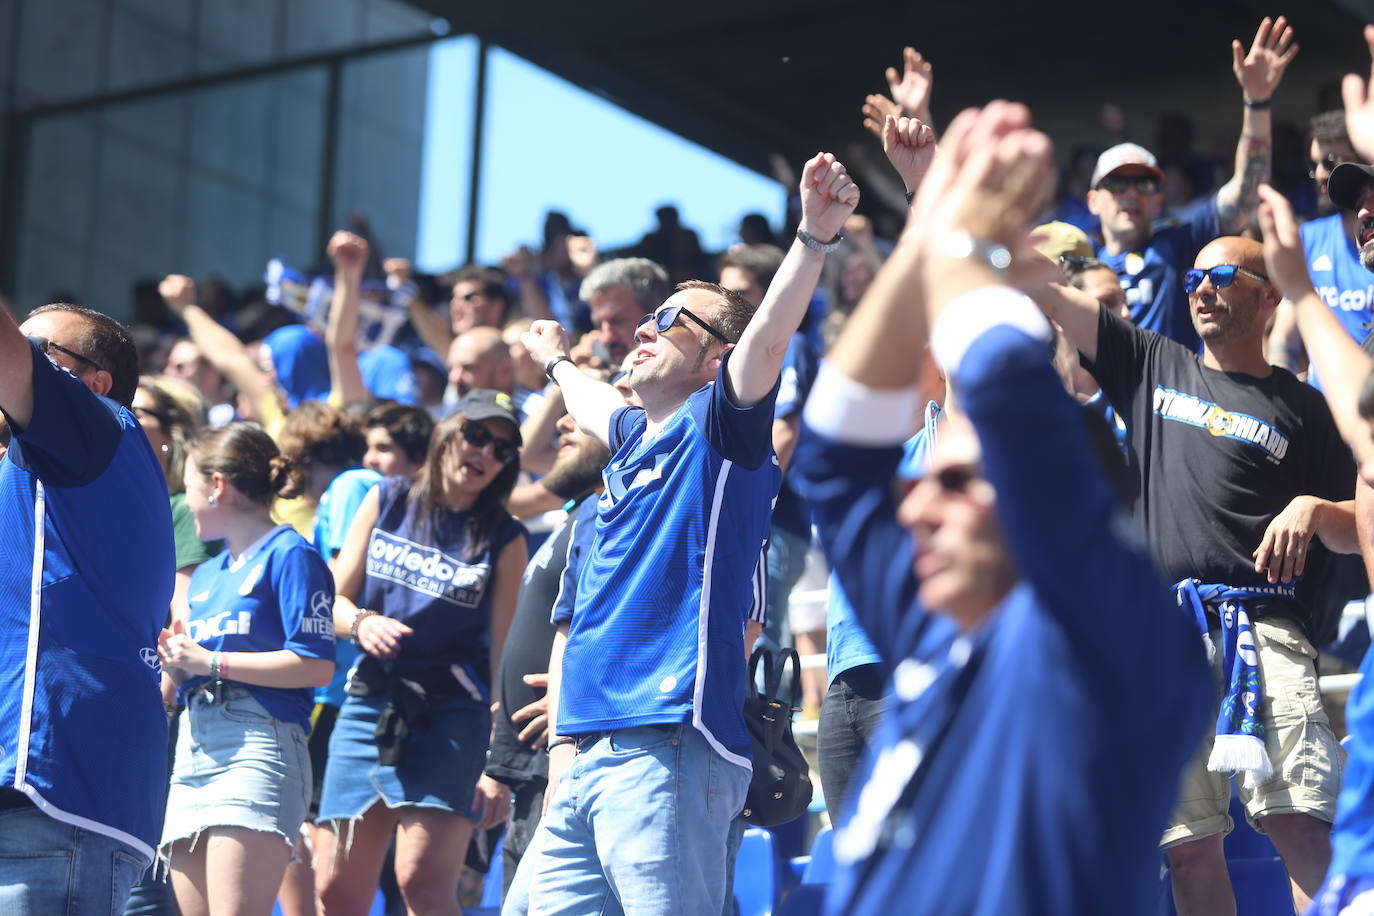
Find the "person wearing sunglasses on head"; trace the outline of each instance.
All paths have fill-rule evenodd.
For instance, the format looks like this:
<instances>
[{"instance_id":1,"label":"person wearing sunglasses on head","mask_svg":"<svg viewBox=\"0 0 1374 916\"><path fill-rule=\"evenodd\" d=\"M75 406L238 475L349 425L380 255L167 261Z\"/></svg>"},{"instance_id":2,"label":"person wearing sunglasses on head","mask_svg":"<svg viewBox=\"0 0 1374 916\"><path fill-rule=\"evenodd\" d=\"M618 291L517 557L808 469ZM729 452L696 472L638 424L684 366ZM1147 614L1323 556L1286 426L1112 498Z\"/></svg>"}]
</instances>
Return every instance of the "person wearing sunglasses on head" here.
<instances>
[{"instance_id":1,"label":"person wearing sunglasses on head","mask_svg":"<svg viewBox=\"0 0 1374 916\"><path fill-rule=\"evenodd\" d=\"M173 526L164 473L131 407L138 383L138 352L126 329L106 315L73 305L52 304L33 311L20 327L0 306L0 407L12 438L0 464L0 562L9 572L0 579L0 659L0 854L0 912L122 912L131 888L151 861L161 825L166 778L167 724L159 692L158 637L174 592Z\"/></svg>"},{"instance_id":2,"label":"person wearing sunglasses on head","mask_svg":"<svg viewBox=\"0 0 1374 916\"><path fill-rule=\"evenodd\" d=\"M570 360L568 333L554 322L536 321L523 341L561 389L573 420L613 450L597 512L596 534L579 581L573 618L560 626L549 661L550 749L547 813L522 864L537 913L585 913L614 897L618 906L641 914L720 913L726 903L727 839L750 782L750 745L742 710L746 672L743 637L758 564L781 475L770 439L780 374L790 339L801 324L827 254L838 245L840 228L858 202L859 190L833 154L816 154L801 171L801 229L757 310L741 295L711 282L686 281L638 325L628 364L630 385L644 407L628 407L616 388L585 376Z\"/></svg>"},{"instance_id":3,"label":"person wearing sunglasses on head","mask_svg":"<svg viewBox=\"0 0 1374 916\"><path fill-rule=\"evenodd\" d=\"M1233 70L1242 91L1244 105L1241 135L1237 148L1235 175L1215 193L1212 205L1200 208L1188 223L1158 224L1164 203L1161 185L1164 175L1152 153L1130 142L1107 149L1099 158L1087 196L1088 210L1100 217L1103 241L1097 256L1116 271L1126 292L1134 323L1197 350L1199 344L1178 279L1202 246L1216 236L1237 234L1249 224L1257 203L1257 186L1269 177L1271 157L1271 98L1297 49L1285 17L1263 19L1247 54L1238 40L1232 42Z\"/></svg>"},{"instance_id":4,"label":"person wearing sunglasses on head","mask_svg":"<svg viewBox=\"0 0 1374 916\"><path fill-rule=\"evenodd\" d=\"M1233 772L1248 820L1270 837L1288 869L1298 910L1317 892L1330 857L1329 834L1340 784L1341 754L1321 704L1314 666L1319 629L1314 594L1331 566L1331 552L1357 552L1352 496L1355 470L1321 394L1265 360L1264 327L1280 300L1257 241L1225 236L1205 246L1181 281L1203 349L1201 356L1159 335L1122 321L1078 290L1056 287L1045 301L1050 315L1059 323L1127 426L1130 461L1138 476L1134 508L1161 567L1219 650L1251 643L1256 653L1215 652L1218 667L1241 660L1218 674L1226 704L1210 706L1215 722L1185 776L1177 807L1161 840L1172 869L1174 898L1181 916L1234 909L1222 840L1233 826L1228 810Z\"/></svg>"},{"instance_id":5,"label":"person wearing sunglasses on head","mask_svg":"<svg viewBox=\"0 0 1374 916\"><path fill-rule=\"evenodd\" d=\"M1356 344L1365 341L1374 310L1374 219L1362 222L1359 216L1360 200L1374 170L1364 165L1352 146L1345 125L1345 112L1338 110L1316 115L1310 122L1309 176L1314 180L1319 217L1304 224L1300 231L1310 273L1317 291ZM1307 381L1318 388L1322 387L1315 367L1310 366L1298 331L1292 304L1285 300L1278 309L1267 346L1270 362L1298 373L1307 370ZM1333 186L1332 179L1338 169L1342 177Z\"/></svg>"},{"instance_id":6,"label":"person wearing sunglasses on head","mask_svg":"<svg viewBox=\"0 0 1374 916\"><path fill-rule=\"evenodd\" d=\"M434 430L424 467L415 478L387 478L364 497L333 566L338 592L333 614L338 635L353 639L364 654L354 669L331 738L317 821L315 870L318 892L327 912L364 912L372 900L389 843L395 837L397 880L412 912L449 911L453 906L465 849L474 830L503 822L509 811L509 790L483 773L491 725L492 688L528 555L525 529L505 509L519 471L520 431L509 394L474 388Z\"/></svg>"}]
</instances>

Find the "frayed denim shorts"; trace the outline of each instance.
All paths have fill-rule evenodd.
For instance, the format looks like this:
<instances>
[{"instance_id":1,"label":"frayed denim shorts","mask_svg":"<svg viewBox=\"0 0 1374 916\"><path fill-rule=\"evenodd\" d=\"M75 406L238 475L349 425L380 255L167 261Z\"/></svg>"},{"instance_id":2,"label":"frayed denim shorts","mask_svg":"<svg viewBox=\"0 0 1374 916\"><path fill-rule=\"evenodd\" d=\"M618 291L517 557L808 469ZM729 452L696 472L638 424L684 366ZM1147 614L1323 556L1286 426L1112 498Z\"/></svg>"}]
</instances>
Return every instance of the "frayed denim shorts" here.
<instances>
[{"instance_id":1,"label":"frayed denim shorts","mask_svg":"<svg viewBox=\"0 0 1374 916\"><path fill-rule=\"evenodd\" d=\"M465 697L433 698L430 709L431 723L427 731L410 731L399 766L382 766L378 761L379 753L374 733L379 719L388 702L386 697L348 697L344 702L331 736L317 823L354 819L363 815L380 798L388 807L415 806L453 812L470 817L476 783L484 769L491 725L490 712L484 704Z\"/></svg>"},{"instance_id":2,"label":"frayed denim shorts","mask_svg":"<svg viewBox=\"0 0 1374 916\"><path fill-rule=\"evenodd\" d=\"M243 687L225 686L217 703L206 690L195 691L181 717L159 854L166 863L171 845L187 838L194 842L209 827L232 826L276 834L293 847L305 817L310 795L311 773L306 734L299 724L275 720Z\"/></svg>"}]
</instances>

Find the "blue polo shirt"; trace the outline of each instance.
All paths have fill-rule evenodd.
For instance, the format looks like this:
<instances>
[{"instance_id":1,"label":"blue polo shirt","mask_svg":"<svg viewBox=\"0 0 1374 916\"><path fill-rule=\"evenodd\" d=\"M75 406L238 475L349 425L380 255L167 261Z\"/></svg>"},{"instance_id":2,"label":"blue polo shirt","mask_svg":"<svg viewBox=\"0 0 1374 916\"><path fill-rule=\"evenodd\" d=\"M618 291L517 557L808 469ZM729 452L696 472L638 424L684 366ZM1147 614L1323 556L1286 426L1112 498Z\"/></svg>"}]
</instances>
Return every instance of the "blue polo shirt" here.
<instances>
[{"instance_id":1,"label":"blue polo shirt","mask_svg":"<svg viewBox=\"0 0 1374 916\"><path fill-rule=\"evenodd\" d=\"M770 442L776 388L754 407L740 408L729 399L723 374L733 351L728 352L716 380L693 393L652 439L647 437L644 410L625 407L612 416L611 429L612 458L604 472L605 490L597 504L596 534L582 570L565 653L558 720L560 733L570 735L643 725L690 722L726 760L749 768L749 740L742 713L746 672L741 635L754 594L754 579L781 476Z\"/></svg>"},{"instance_id":2,"label":"blue polo shirt","mask_svg":"<svg viewBox=\"0 0 1374 916\"><path fill-rule=\"evenodd\" d=\"M166 720L161 704L156 646L172 594L175 567L172 523L165 476L132 412L92 393L73 374L54 365L35 348L31 350L34 412L27 428L8 420L13 439L0 465L0 724L0 782L25 793L48 816L125 842L150 862L160 832L166 773Z\"/></svg>"}]
</instances>

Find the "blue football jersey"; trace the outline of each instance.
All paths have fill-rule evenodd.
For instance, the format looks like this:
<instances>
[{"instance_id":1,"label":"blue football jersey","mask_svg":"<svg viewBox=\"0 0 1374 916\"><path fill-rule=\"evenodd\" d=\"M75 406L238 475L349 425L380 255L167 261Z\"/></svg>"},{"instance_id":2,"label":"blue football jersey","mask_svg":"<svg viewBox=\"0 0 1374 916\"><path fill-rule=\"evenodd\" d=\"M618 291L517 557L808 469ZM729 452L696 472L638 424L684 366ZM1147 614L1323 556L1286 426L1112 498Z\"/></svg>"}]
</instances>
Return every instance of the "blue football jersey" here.
<instances>
[{"instance_id":1,"label":"blue football jersey","mask_svg":"<svg viewBox=\"0 0 1374 916\"><path fill-rule=\"evenodd\" d=\"M80 380L32 349L33 415L27 428L11 422L12 442L0 465L0 781L24 793L49 816L123 841L150 860L160 831L165 784L166 719L161 706L156 645L171 600L174 572L173 530L165 477L133 413L90 392Z\"/></svg>"},{"instance_id":2,"label":"blue football jersey","mask_svg":"<svg viewBox=\"0 0 1374 916\"><path fill-rule=\"evenodd\" d=\"M1201 248L1220 234L1214 199L1207 206L1198 208L1187 222L1167 222L1159 224L1143 250L1110 254L1105 247L1099 248L1097 257L1116 272L1126 294L1132 323L1170 338L1195 351L1200 349L1200 341L1192 324L1187 296L1183 287L1183 273L1192 267L1195 257Z\"/></svg>"},{"instance_id":3,"label":"blue football jersey","mask_svg":"<svg viewBox=\"0 0 1374 916\"><path fill-rule=\"evenodd\" d=\"M305 658L335 659L335 638L332 613L334 593L333 577L315 549L288 525L278 525L235 558L226 550L197 568L189 584L188 636L209 650L227 652L265 652L287 649ZM274 718L299 724L308 730L314 691L310 688L275 688L234 682L251 693ZM183 698L209 679L204 677L193 677L179 688ZM227 677L233 681L232 666Z\"/></svg>"},{"instance_id":4,"label":"blue football jersey","mask_svg":"<svg viewBox=\"0 0 1374 916\"><path fill-rule=\"evenodd\" d=\"M1361 265L1353 236L1345 231L1341 212L1305 223L1300 230L1309 273L1315 289L1356 343L1362 343L1369 333L1369 326L1374 317L1374 274ZM1315 368L1311 368L1308 377L1310 383L1320 388Z\"/></svg>"},{"instance_id":5,"label":"blue football jersey","mask_svg":"<svg viewBox=\"0 0 1374 916\"><path fill-rule=\"evenodd\" d=\"M344 471L334 478L321 498L316 511L314 530L314 545L327 564L341 550L351 523L361 503L371 488L383 480L382 475L372 469L357 468ZM345 687L350 670L360 654L355 642L348 640L336 644L336 673L330 684L315 690L315 702L340 707L345 697Z\"/></svg>"},{"instance_id":6,"label":"blue football jersey","mask_svg":"<svg viewBox=\"0 0 1374 916\"><path fill-rule=\"evenodd\" d=\"M612 418L612 458L603 474L605 490L599 501L595 537L581 574L565 654L558 723L563 735L689 720L727 760L748 768L749 741L742 717L745 677L742 633L754 593L754 578L781 475L770 443L776 389L752 408L736 407L725 392L724 363L716 381L693 393L656 436L646 439L644 410L624 407Z\"/></svg>"}]
</instances>

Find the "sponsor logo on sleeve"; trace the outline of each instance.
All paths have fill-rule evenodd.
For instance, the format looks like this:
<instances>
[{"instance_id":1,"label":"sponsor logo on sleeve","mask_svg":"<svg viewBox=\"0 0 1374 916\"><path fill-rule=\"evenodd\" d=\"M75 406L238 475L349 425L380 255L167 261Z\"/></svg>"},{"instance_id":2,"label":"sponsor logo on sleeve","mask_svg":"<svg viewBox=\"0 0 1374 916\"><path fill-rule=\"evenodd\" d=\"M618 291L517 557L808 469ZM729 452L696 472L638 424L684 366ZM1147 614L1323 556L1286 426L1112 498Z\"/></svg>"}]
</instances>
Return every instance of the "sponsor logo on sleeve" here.
<instances>
[{"instance_id":1,"label":"sponsor logo on sleeve","mask_svg":"<svg viewBox=\"0 0 1374 916\"><path fill-rule=\"evenodd\" d=\"M318 636L333 642L335 638L332 610L332 603L328 594L325 590L318 590L311 597L307 613L303 616L300 627L300 633Z\"/></svg>"}]
</instances>

